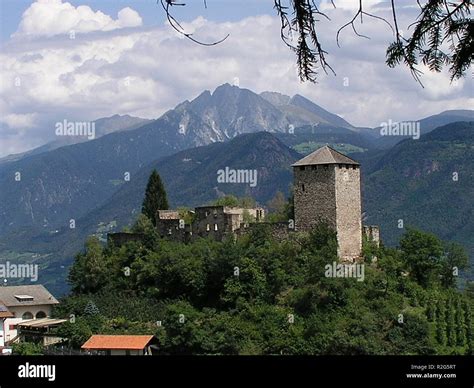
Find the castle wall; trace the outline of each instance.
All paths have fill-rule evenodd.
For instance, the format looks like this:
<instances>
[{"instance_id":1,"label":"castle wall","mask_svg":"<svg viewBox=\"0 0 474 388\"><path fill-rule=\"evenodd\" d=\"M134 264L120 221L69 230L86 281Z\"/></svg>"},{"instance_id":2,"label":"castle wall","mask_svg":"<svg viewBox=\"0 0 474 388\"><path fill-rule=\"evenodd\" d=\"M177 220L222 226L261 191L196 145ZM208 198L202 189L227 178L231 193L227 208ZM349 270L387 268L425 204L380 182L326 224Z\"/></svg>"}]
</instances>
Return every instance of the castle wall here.
<instances>
[{"instance_id":1,"label":"castle wall","mask_svg":"<svg viewBox=\"0 0 474 388\"><path fill-rule=\"evenodd\" d=\"M248 234L260 228L267 228L270 234L274 239L278 241L282 241L288 239L292 235L294 235L294 230L289 228L288 222L257 222L259 223L241 224L240 229L236 230L236 236L242 236Z\"/></svg>"},{"instance_id":2,"label":"castle wall","mask_svg":"<svg viewBox=\"0 0 474 388\"><path fill-rule=\"evenodd\" d=\"M294 167L294 195L295 229L298 231L310 231L317 223L326 221L332 228L336 229L336 188L334 183L335 179L335 165L311 165L309 166L298 166Z\"/></svg>"},{"instance_id":3,"label":"castle wall","mask_svg":"<svg viewBox=\"0 0 474 388\"><path fill-rule=\"evenodd\" d=\"M182 225L185 227L180 227L180 219L168 219L158 219L157 222L156 229L159 236L163 238L167 238L183 242L187 241L189 233L189 228L186 228L186 225Z\"/></svg>"},{"instance_id":4,"label":"castle wall","mask_svg":"<svg viewBox=\"0 0 474 388\"><path fill-rule=\"evenodd\" d=\"M133 233L119 232L117 233L108 233L107 238L107 243L108 245L112 245L112 244L117 247L119 247L129 242L143 242L144 236L143 234L137 233Z\"/></svg>"},{"instance_id":5,"label":"castle wall","mask_svg":"<svg viewBox=\"0 0 474 388\"><path fill-rule=\"evenodd\" d=\"M195 216L195 220L192 225L193 235L195 237L211 237L217 240L223 240L225 236L229 235L239 228L240 224L240 215L236 213L232 214L226 213L226 208L221 206L211 206L207 207L200 207L195 209L196 214Z\"/></svg>"},{"instance_id":6,"label":"castle wall","mask_svg":"<svg viewBox=\"0 0 474 388\"><path fill-rule=\"evenodd\" d=\"M379 226L372 225L368 226L364 225L363 227L363 231L368 241L371 241L375 243L378 248L380 244L380 233Z\"/></svg>"},{"instance_id":7,"label":"castle wall","mask_svg":"<svg viewBox=\"0 0 474 388\"><path fill-rule=\"evenodd\" d=\"M336 227L338 243L338 256L343 259L349 260L353 260L359 257L362 249L362 233L361 210L360 173L360 168L356 165L336 165L335 172L336 219Z\"/></svg>"}]
</instances>

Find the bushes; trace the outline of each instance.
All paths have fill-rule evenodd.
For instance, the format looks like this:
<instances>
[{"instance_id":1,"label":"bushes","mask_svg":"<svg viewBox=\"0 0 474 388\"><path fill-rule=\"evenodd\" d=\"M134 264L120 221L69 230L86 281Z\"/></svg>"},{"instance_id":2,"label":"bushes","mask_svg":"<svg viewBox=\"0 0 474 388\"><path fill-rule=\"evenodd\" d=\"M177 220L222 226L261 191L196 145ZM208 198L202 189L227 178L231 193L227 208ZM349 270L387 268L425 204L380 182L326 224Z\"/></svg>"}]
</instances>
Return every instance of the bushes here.
<instances>
[{"instance_id":1,"label":"bushes","mask_svg":"<svg viewBox=\"0 0 474 388\"><path fill-rule=\"evenodd\" d=\"M22 343L17 343L12 345L12 354L14 355L31 356L38 355L42 355L43 353L43 346L40 344L38 344L30 342L20 342Z\"/></svg>"},{"instance_id":2,"label":"bushes","mask_svg":"<svg viewBox=\"0 0 474 388\"><path fill-rule=\"evenodd\" d=\"M74 291L54 312L59 316L77 315L76 326L67 323L62 331L76 348L92 333L155 333L160 340L160 351L164 354L398 354L467 353L473 349L471 305L452 288L445 275L443 244L434 236L410 230L401 242L401 250L371 246L364 250L365 255L378 257L377 262L365 262L365 280L324 277L324 266L337 260L337 243L335 233L325 225L320 225L307 235L299 235L293 240L274 241L264 226L256 229L251 235L222 242L201 239L189 244L158 240L144 247L136 244L102 250L93 242L89 242L87 253L78 256L70 276ZM459 258L459 252L451 248L450 264ZM131 269L127 277L122 270L125 265ZM397 318L403 312L404 323L398 323Z\"/></svg>"}]
</instances>

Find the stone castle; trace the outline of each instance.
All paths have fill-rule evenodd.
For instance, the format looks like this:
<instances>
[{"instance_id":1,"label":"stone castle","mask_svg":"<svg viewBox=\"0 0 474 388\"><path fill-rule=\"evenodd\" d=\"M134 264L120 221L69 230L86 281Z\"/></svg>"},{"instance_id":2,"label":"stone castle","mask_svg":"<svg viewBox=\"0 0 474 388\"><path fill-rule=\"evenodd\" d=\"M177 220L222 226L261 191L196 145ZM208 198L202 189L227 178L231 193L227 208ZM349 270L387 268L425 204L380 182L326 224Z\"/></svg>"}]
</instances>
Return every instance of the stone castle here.
<instances>
[{"instance_id":1,"label":"stone castle","mask_svg":"<svg viewBox=\"0 0 474 388\"><path fill-rule=\"evenodd\" d=\"M317 150L294 164L294 197L295 229L301 231L310 231L317 222L325 222L337 232L338 248L338 257L348 260L353 260L360 256L362 244L361 194L360 189L360 167L359 163L327 146Z\"/></svg>"},{"instance_id":2,"label":"stone castle","mask_svg":"<svg viewBox=\"0 0 474 388\"><path fill-rule=\"evenodd\" d=\"M362 226L360 179L360 163L325 145L293 164L294 174L294 219L284 223L267 223L276 237L285 238L295 232L309 232L318 222L325 222L337 232L338 255L342 260L353 262L361 256L363 234L369 240L379 243L379 230L377 226ZM163 238L168 238L178 241L187 242L198 237L211 237L220 241L229 236L238 236L246 233L265 220L264 208L241 208L221 206L202 206L184 215L176 210L158 210L156 227L158 234ZM126 242L139 240L140 236L128 233L109 234L109 240L120 245Z\"/></svg>"}]
</instances>

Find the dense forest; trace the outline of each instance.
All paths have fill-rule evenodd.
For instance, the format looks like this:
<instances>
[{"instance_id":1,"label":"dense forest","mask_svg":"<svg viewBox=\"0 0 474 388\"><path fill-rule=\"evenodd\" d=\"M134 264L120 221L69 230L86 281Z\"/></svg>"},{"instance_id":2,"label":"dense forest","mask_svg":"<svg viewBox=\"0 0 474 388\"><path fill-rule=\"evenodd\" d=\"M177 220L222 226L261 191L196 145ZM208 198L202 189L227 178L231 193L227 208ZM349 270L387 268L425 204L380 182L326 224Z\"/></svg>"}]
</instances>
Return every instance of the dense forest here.
<instances>
[{"instance_id":1,"label":"dense forest","mask_svg":"<svg viewBox=\"0 0 474 388\"><path fill-rule=\"evenodd\" d=\"M59 329L59 334L68 339L67 346L76 350L93 334L155 334L159 340L161 354L237 354L242 355L289 354L474 354L473 317L474 286L458 289L457 271L467 265L467 256L458 245L442 242L434 235L411 229L407 230L396 249L365 243L363 248L365 271L364 282L353 278L329 278L325 276L325 266L337 260L336 234L323 223L309 234L295 234L293 239L275 242L264 223L247 236L220 242L204 239L187 244L163 240L157 236L150 220L142 214L132 230L146 235L142 243L132 242L119 247L103 245L92 236L87 242L85 251L77 255L70 272L71 294L63 299L55 311L57 317L69 317L69 321ZM34 352L30 347L24 351Z\"/></svg>"}]
</instances>

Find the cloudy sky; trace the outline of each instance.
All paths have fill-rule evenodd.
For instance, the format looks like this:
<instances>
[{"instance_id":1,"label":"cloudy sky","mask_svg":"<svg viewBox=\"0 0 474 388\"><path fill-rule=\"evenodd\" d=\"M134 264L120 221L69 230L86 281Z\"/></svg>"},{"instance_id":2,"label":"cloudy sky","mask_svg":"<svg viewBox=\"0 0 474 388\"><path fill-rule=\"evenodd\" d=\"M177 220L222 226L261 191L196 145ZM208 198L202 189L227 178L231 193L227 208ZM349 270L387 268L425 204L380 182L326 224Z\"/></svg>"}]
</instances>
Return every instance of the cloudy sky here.
<instances>
[{"instance_id":1,"label":"cloudy sky","mask_svg":"<svg viewBox=\"0 0 474 388\"><path fill-rule=\"evenodd\" d=\"M339 114L354 125L374 127L387 120L415 120L450 109L468 109L474 106L472 77L468 77L450 85L449 75L426 72L423 77L424 89L415 82L405 67L389 68L384 64L386 47L393 39L391 29L381 21L366 18L358 30L371 40L356 37L349 28L342 33L340 49L335 43L336 30L353 17L357 0L335 1L337 9L333 9L328 0L319 1L332 21L321 20L319 27L321 39L329 54L327 58L336 72L336 76L321 73L317 84L299 82L293 55L280 40L279 21L275 13L272 0L207 0L207 10L201 0L182 0L190 4L175 11L186 30L202 41L214 41L231 34L226 41L215 47L203 47L184 39L167 24L162 10L155 0L103 0L99 1L75 0L0 0L1 47L0 56L0 156L25 151L54 139L54 122L65 120L87 121L116 114L127 114L147 118L156 118L185 99L192 99L205 89L212 90L226 81L257 92L268 90L281 92L289 95L302 94L333 113ZM417 8L408 1L397 1L401 26L405 28L417 17ZM366 9L380 16L390 17L388 6L375 0L365 0Z\"/></svg>"}]
</instances>

